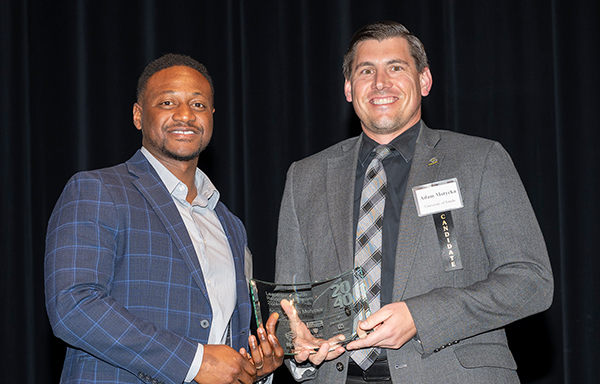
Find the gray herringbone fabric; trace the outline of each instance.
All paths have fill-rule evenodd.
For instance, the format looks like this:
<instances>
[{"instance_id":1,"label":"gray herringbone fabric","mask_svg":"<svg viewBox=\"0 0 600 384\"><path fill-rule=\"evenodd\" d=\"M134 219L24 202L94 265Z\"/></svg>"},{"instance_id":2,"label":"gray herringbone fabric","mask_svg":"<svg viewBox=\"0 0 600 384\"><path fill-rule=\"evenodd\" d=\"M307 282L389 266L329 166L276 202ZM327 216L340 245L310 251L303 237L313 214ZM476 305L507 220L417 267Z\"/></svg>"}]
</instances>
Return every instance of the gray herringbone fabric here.
<instances>
[{"instance_id":1,"label":"gray herringbone fabric","mask_svg":"<svg viewBox=\"0 0 600 384\"><path fill-rule=\"evenodd\" d=\"M391 152L387 146L381 145L373 150L376 154L366 170L361 197L358 223L357 228L355 250L355 267L362 267L364 274L364 285L369 306L363 306L358 319L363 320L370 315L370 311L376 312L380 307L381 275L382 237L383 217L387 184L387 179L382 162ZM370 348L350 352L351 358L364 370L370 367L380 353L380 348ZM361 288L355 286L355 292Z\"/></svg>"},{"instance_id":2,"label":"gray herringbone fabric","mask_svg":"<svg viewBox=\"0 0 600 384\"><path fill-rule=\"evenodd\" d=\"M515 361L507 342L504 325L547 309L553 298L553 275L542 234L518 174L508 154L499 143L450 131L429 129L422 121L407 182L398 232L389 234L397 238L396 252L391 255L395 264L392 302L406 302L422 343L413 339L399 348L386 350L392 383L413 384L447 382L466 384L494 383L519 384ZM279 221L275 282L282 283L328 279L353 268L356 232L353 228L354 188L359 151L364 138L362 134L292 164L288 172ZM446 272L442 265L439 241L432 216L419 216L411 192L411 188L455 177L459 181L464 207L453 212L454 224L462 255L469 255L468 263L463 263L463 270ZM301 382L313 384L346 384L346 374L349 354L345 354L302 374ZM391 194L391 175L388 171L388 194Z\"/></svg>"}]
</instances>

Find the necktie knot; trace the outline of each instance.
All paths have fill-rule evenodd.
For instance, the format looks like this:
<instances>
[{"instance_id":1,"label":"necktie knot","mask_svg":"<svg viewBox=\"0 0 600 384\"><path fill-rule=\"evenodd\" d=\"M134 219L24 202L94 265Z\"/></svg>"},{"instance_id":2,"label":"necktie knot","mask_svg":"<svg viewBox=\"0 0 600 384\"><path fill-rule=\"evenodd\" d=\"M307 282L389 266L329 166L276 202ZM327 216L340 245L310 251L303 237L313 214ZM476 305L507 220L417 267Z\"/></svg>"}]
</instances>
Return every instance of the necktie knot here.
<instances>
[{"instance_id":1,"label":"necktie knot","mask_svg":"<svg viewBox=\"0 0 600 384\"><path fill-rule=\"evenodd\" d=\"M381 161L391 154L391 149L386 145L378 145L374 150L375 154L375 158Z\"/></svg>"}]
</instances>

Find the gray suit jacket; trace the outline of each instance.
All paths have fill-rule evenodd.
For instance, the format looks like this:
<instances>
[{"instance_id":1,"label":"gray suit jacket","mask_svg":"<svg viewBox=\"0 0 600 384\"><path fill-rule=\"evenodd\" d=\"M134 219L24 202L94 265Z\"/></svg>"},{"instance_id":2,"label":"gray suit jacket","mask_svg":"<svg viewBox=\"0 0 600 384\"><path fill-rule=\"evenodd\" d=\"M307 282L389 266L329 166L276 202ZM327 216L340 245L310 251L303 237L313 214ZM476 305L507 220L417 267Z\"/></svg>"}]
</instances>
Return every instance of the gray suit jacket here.
<instances>
[{"instance_id":1,"label":"gray suit jacket","mask_svg":"<svg viewBox=\"0 0 600 384\"><path fill-rule=\"evenodd\" d=\"M415 322L420 340L413 340L397 350L388 350L388 359L393 383L517 383L516 364L508 347L503 325L546 309L552 304L553 278L543 237L522 183L508 154L497 142L447 131L428 129L422 121L403 202L396 255L393 300L406 302ZM344 141L292 165L289 170L279 218L276 273L276 282L311 281L333 277L353 268L353 189L361 136ZM418 218L412 187L457 177L464 204L463 208L452 211L455 236L460 252L463 269L446 271L432 214ZM343 354L339 359L322 364L314 374L306 374L306 379L329 384L346 382L348 354Z\"/></svg>"}]
</instances>

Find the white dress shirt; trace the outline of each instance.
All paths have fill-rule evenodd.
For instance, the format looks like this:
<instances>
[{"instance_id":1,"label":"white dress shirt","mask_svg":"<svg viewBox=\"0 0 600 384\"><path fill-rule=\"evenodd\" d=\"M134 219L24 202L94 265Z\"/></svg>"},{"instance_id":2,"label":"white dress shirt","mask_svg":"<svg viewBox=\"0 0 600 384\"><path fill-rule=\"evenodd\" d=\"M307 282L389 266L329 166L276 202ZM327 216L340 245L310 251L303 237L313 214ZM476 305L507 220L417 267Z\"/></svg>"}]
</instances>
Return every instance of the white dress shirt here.
<instances>
[{"instance_id":1,"label":"white dress shirt","mask_svg":"<svg viewBox=\"0 0 600 384\"><path fill-rule=\"evenodd\" d=\"M176 177L146 149L142 147L141 151L155 169L171 195L180 213L196 252L209 296L213 317L209 336L208 344L226 344L229 322L237 301L235 269L231 250L222 226L214 210L218 202L220 195L208 177L200 170L196 168L195 183L197 194L191 205L186 199L188 192L187 186ZM204 349L203 345L199 344L194 360L185 381L190 383L197 374L202 362Z\"/></svg>"}]
</instances>

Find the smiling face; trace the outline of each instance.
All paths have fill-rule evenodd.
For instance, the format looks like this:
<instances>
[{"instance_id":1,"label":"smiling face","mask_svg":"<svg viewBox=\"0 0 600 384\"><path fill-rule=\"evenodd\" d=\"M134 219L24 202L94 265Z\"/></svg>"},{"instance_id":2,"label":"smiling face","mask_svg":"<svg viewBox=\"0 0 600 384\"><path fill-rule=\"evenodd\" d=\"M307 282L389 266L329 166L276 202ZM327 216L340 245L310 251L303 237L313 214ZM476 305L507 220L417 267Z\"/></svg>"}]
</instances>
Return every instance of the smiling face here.
<instances>
[{"instance_id":1,"label":"smiling face","mask_svg":"<svg viewBox=\"0 0 600 384\"><path fill-rule=\"evenodd\" d=\"M174 66L162 70L152 75L148 81L145 94L133 107L133 118L136 128L142 131L143 136L142 145L162 163L185 162L196 161L199 155L207 146L212 135L213 125L213 117L212 92L209 82L197 71L187 66Z\"/></svg>"},{"instance_id":2,"label":"smiling face","mask_svg":"<svg viewBox=\"0 0 600 384\"><path fill-rule=\"evenodd\" d=\"M360 119L363 131L374 140L381 144L386 144L419 121L421 117L421 98L428 95L432 84L431 72L426 67L420 74L416 69L414 60L410 53L407 41L401 37L395 37L380 41L372 39L362 41L357 45L350 78L345 80L345 93L347 101L352 103L356 113Z\"/></svg>"}]
</instances>

